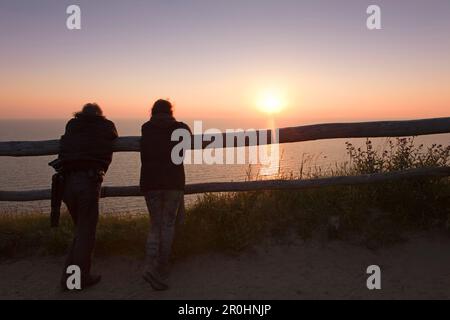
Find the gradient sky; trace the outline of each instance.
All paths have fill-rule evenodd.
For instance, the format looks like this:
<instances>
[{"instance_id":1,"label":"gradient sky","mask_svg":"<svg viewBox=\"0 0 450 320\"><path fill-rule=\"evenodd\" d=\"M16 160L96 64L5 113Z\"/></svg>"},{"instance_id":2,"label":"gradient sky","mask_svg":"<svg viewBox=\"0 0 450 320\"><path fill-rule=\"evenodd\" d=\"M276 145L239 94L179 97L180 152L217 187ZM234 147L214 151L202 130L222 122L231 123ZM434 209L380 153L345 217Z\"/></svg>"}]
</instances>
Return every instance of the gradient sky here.
<instances>
[{"instance_id":1,"label":"gradient sky","mask_svg":"<svg viewBox=\"0 0 450 320\"><path fill-rule=\"evenodd\" d=\"M266 90L274 88L283 92L287 108L278 116L291 123L408 118L450 116L450 0L345 0L311 1L289 0L205 0L117 1L113 0L77 1L49 0L0 0L0 118L66 118L86 102L95 101L101 104L109 117L116 118L144 118L154 99L169 98L175 103L177 116L181 118L249 118L262 116L255 108L257 97ZM66 30L66 7L71 4L79 4L82 11L82 31ZM369 4L381 5L383 30L369 31L366 27L366 9Z\"/></svg>"}]
</instances>

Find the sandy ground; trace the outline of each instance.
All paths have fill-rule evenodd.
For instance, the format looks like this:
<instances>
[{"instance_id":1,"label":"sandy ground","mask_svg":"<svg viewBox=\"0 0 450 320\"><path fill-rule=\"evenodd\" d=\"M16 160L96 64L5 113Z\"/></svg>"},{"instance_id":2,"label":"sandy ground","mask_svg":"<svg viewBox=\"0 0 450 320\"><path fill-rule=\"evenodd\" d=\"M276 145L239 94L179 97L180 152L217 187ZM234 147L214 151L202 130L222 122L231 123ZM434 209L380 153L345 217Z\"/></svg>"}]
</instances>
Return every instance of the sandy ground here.
<instances>
[{"instance_id":1,"label":"sandy ground","mask_svg":"<svg viewBox=\"0 0 450 320\"><path fill-rule=\"evenodd\" d=\"M95 269L103 275L103 280L98 286L82 292L61 292L58 287L58 281L63 258L46 258L38 257L4 262L0 264L0 299L7 299L267 299L450 299L450 237L444 235L428 234L414 237L403 243L376 251L372 251L360 246L338 241L323 243L313 240L305 242L299 241L289 244L264 246L248 251L237 257L215 254L211 254L193 257L179 262L174 265L171 281L171 289L165 292L154 292L141 277L142 261L129 257L115 257L95 260ZM369 291L366 287L366 267L373 264L380 265L382 272L382 289L378 291Z\"/></svg>"}]
</instances>

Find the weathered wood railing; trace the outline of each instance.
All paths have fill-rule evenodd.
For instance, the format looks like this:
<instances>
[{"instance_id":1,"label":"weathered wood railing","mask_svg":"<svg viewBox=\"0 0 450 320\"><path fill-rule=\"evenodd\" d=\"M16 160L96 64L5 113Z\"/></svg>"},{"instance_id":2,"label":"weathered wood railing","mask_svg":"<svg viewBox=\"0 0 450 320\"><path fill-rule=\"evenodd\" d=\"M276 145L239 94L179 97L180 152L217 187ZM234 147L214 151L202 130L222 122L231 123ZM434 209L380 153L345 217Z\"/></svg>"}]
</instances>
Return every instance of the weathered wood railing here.
<instances>
[{"instance_id":1,"label":"weathered wood railing","mask_svg":"<svg viewBox=\"0 0 450 320\"><path fill-rule=\"evenodd\" d=\"M311 125L285 128L279 129L279 143L289 143L316 140L324 139L345 138L386 137L392 137L411 136L435 134L446 133L450 133L450 117L440 118L405 121L386 121L351 123L338 123ZM0 142L0 156L8 156L17 157L54 155L58 153L59 147L59 140L49 140L46 141ZM139 137L122 137L118 139L114 149L115 152L140 152L140 141ZM210 142L203 142L201 147L205 148ZM266 143L266 141L257 141L258 145ZM249 141L245 139L245 145L249 146ZM224 141L226 141L227 135L223 134ZM192 148L199 148L192 143Z\"/></svg>"},{"instance_id":2,"label":"weathered wood railing","mask_svg":"<svg viewBox=\"0 0 450 320\"><path fill-rule=\"evenodd\" d=\"M324 139L347 138L382 137L395 137L450 133L450 117L405 121L385 121L371 122L322 124L285 128L279 129L279 143L288 143ZM305 180L272 180L237 182L207 183L188 185L186 189L186 194L213 192L227 192L261 190L290 189L299 189L343 185L367 184L399 179L425 177L450 177L450 167L437 167L406 170L401 172L380 173L369 175L334 177ZM59 140L51 140L47 141L5 142L0 142L0 156L22 157L27 156L40 156L57 154L59 149ZM0 191L0 201L27 201L46 200L50 198L50 190L35 190L33 191ZM130 187L104 187L102 191L102 197L121 197L140 196L139 187L132 186ZM120 137L114 148L114 152L138 152L140 148L139 137ZM257 145L271 143L270 139L266 141L256 141ZM201 148L207 148L211 142L206 141L201 144ZM199 148L193 139L192 149ZM248 139L245 139L245 146L251 145ZM225 142L227 137L224 132L223 137Z\"/></svg>"},{"instance_id":3,"label":"weathered wood railing","mask_svg":"<svg viewBox=\"0 0 450 320\"><path fill-rule=\"evenodd\" d=\"M194 194L210 192L232 192L247 191L270 190L283 190L290 189L294 190L332 186L355 185L369 184L404 179L431 177L436 178L450 176L450 167L439 167L435 168L428 168L412 169L396 172L371 174L355 176L346 176L322 178L302 180L269 180L236 182L204 183L187 185L185 194ZM35 190L33 191L0 191L0 201L25 201L50 200L50 190ZM102 197L125 197L142 196L138 186L129 186L125 187L102 187Z\"/></svg>"}]
</instances>

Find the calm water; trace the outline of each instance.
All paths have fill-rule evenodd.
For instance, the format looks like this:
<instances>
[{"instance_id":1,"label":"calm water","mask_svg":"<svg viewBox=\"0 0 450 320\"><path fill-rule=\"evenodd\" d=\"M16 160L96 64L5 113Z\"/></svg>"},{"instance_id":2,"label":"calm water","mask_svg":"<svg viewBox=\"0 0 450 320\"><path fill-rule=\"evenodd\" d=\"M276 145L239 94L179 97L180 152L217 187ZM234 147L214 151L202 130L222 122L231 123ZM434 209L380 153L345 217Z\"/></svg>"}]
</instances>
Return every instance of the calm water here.
<instances>
[{"instance_id":1,"label":"calm water","mask_svg":"<svg viewBox=\"0 0 450 320\"><path fill-rule=\"evenodd\" d=\"M334 139L281 145L280 150L281 157L280 168L281 173L298 172L303 159L309 159L307 166L320 168L325 171L349 160L345 148L345 142L350 141L356 145L363 145L366 139ZM53 169L48 166L48 162L55 158L55 156L47 157L32 157L18 158L0 157L0 190L20 190L43 189L49 188ZM36 140L55 139L63 133L66 120L0 120L0 141ZM237 181L244 181L247 177L248 165L186 165L187 183ZM118 186L138 185L140 164L138 153L116 153L112 164L105 180L105 185ZM142 198L120 198L116 199L102 199L102 211L115 213L130 212L139 213L146 207ZM25 212L38 210L47 212L49 208L49 201L18 203L0 202L0 211L10 211ZM121 135L139 135L142 120L115 120L116 124ZM265 127L263 123L252 123L248 126L237 126L230 121L212 121L206 122L205 127L213 127L221 129L230 128L261 128ZM429 145L433 143L450 144L450 134L417 137L415 142ZM386 144L386 139L373 139L377 148L382 149ZM197 196L187 196L188 204ZM258 173L258 167L253 167L252 174ZM185 121L191 125L192 121Z\"/></svg>"}]
</instances>

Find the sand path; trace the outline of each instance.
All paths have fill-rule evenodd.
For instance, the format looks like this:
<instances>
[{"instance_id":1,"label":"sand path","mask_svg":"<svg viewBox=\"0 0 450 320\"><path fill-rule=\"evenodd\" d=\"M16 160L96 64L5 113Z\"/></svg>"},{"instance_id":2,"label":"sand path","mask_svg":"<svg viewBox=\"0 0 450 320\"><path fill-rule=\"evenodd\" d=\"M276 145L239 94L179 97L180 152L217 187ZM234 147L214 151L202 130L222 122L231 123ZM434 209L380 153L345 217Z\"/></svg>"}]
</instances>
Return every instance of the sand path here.
<instances>
[{"instance_id":1,"label":"sand path","mask_svg":"<svg viewBox=\"0 0 450 320\"><path fill-rule=\"evenodd\" d=\"M165 292L154 292L141 278L142 262L131 257L121 257L101 258L96 260L95 267L103 276L102 284L81 293L61 293L57 286L62 258L53 258L34 257L0 263L0 299L199 299L360 299L401 298L450 299L450 237L444 235L428 234L412 238L406 242L376 251L372 251L360 246L338 241L329 242L325 244L315 241L297 241L293 244L271 245L250 250L237 257L215 254L196 256L179 262L174 266L170 290ZM373 264L379 265L382 270L382 291L369 291L366 287L366 267Z\"/></svg>"}]
</instances>

